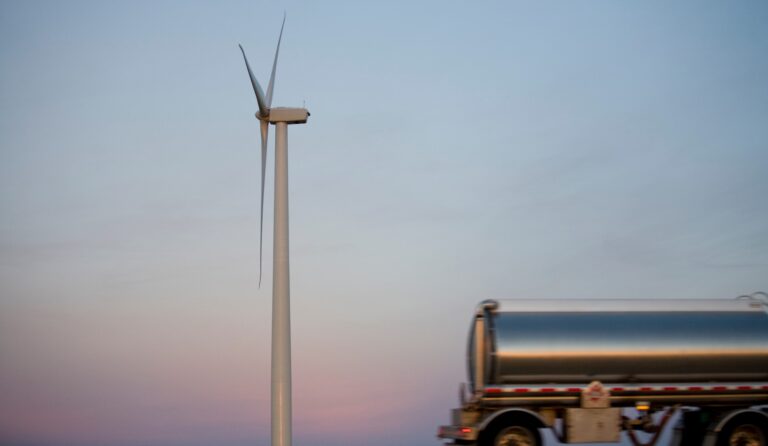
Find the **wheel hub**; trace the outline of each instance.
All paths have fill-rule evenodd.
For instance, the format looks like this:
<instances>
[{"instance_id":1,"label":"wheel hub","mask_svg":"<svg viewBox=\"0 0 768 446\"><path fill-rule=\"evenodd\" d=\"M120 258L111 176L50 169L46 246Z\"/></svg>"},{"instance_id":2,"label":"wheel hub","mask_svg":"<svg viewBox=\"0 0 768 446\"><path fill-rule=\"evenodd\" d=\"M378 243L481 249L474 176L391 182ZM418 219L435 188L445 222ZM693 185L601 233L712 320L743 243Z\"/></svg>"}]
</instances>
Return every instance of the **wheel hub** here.
<instances>
[{"instance_id":1,"label":"wheel hub","mask_svg":"<svg viewBox=\"0 0 768 446\"><path fill-rule=\"evenodd\" d=\"M535 446L536 443L532 433L526 428L518 426L513 426L503 429L497 436L494 445L497 446Z\"/></svg>"},{"instance_id":2,"label":"wheel hub","mask_svg":"<svg viewBox=\"0 0 768 446\"><path fill-rule=\"evenodd\" d=\"M750 424L746 424L740 426L733 431L729 439L729 446L766 446L766 440L763 435L762 430L758 427Z\"/></svg>"}]
</instances>

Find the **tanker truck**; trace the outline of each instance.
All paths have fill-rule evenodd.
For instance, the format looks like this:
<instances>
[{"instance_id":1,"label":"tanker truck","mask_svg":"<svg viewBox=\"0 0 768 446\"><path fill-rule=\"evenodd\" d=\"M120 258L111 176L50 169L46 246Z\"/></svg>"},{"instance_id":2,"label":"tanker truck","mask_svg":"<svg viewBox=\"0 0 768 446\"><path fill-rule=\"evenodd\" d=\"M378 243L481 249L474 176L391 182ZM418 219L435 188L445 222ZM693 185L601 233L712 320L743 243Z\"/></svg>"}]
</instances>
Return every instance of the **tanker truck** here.
<instances>
[{"instance_id":1,"label":"tanker truck","mask_svg":"<svg viewBox=\"0 0 768 446\"><path fill-rule=\"evenodd\" d=\"M744 299L567 300L488 300L480 303L473 315L468 338L467 361L468 381L460 387L460 406L451 412L451 424L439 427L437 437L452 445L502 446L542 446L542 431L548 428L561 443L602 443L621 442L641 446L656 445L663 436L665 443L683 446L768 446L768 302L756 298L757 293Z\"/></svg>"}]
</instances>

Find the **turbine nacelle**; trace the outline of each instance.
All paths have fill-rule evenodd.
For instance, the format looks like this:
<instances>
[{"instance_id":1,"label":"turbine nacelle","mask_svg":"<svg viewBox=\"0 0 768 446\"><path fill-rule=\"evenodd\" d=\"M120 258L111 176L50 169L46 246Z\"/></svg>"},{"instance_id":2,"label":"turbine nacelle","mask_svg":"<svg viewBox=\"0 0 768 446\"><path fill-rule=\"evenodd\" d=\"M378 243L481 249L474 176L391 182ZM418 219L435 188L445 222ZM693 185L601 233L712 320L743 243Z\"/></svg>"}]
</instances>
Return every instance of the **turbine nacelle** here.
<instances>
[{"instance_id":1,"label":"turbine nacelle","mask_svg":"<svg viewBox=\"0 0 768 446\"><path fill-rule=\"evenodd\" d=\"M273 124L280 122L284 122L288 124L301 124L306 123L310 114L306 108L302 108L276 107L271 109L267 120Z\"/></svg>"},{"instance_id":2,"label":"turbine nacelle","mask_svg":"<svg viewBox=\"0 0 768 446\"><path fill-rule=\"evenodd\" d=\"M269 108L267 115L263 116L260 112L256 112L254 115L257 120L274 124L278 122L284 122L290 124L301 124L306 123L310 114L307 109L303 108L277 107Z\"/></svg>"}]
</instances>

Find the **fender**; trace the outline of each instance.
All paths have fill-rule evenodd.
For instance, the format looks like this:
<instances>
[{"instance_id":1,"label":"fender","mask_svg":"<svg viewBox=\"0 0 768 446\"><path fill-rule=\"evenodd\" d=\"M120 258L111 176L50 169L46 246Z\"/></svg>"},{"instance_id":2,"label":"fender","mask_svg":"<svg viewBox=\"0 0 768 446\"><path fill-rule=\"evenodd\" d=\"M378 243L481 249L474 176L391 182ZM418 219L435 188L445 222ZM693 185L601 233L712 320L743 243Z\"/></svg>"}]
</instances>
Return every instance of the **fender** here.
<instances>
[{"instance_id":1,"label":"fender","mask_svg":"<svg viewBox=\"0 0 768 446\"><path fill-rule=\"evenodd\" d=\"M745 414L753 414L761 416L768 422L768 414L760 410L752 408L747 409L743 409L734 411L730 413L721 419L717 424L712 431L718 433L724 428L726 424L736 417Z\"/></svg>"},{"instance_id":2,"label":"fender","mask_svg":"<svg viewBox=\"0 0 768 446\"><path fill-rule=\"evenodd\" d=\"M530 416L534 419L538 421L539 425L534 427L539 428L544 428L548 427L544 419L537 413L533 411L527 409L517 408L510 408L508 409L500 410L485 418L482 422L478 427L478 430L482 431L492 422L496 420L499 417L507 414L520 413Z\"/></svg>"}]
</instances>

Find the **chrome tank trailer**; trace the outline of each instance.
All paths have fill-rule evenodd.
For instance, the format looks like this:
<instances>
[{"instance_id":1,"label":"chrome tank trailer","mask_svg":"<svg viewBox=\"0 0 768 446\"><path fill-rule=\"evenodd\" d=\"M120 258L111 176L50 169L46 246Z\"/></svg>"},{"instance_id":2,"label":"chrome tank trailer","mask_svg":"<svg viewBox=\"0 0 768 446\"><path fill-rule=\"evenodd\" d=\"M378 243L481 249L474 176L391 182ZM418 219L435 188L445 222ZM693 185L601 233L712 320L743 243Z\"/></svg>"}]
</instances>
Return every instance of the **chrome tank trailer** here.
<instances>
[{"instance_id":1,"label":"chrome tank trailer","mask_svg":"<svg viewBox=\"0 0 768 446\"><path fill-rule=\"evenodd\" d=\"M469 387L473 393L487 386L542 383L562 383L585 384L595 381L606 383L652 383L768 381L768 315L766 304L753 300L658 299L654 300L521 300L485 300L478 307L471 325L468 350Z\"/></svg>"}]
</instances>

